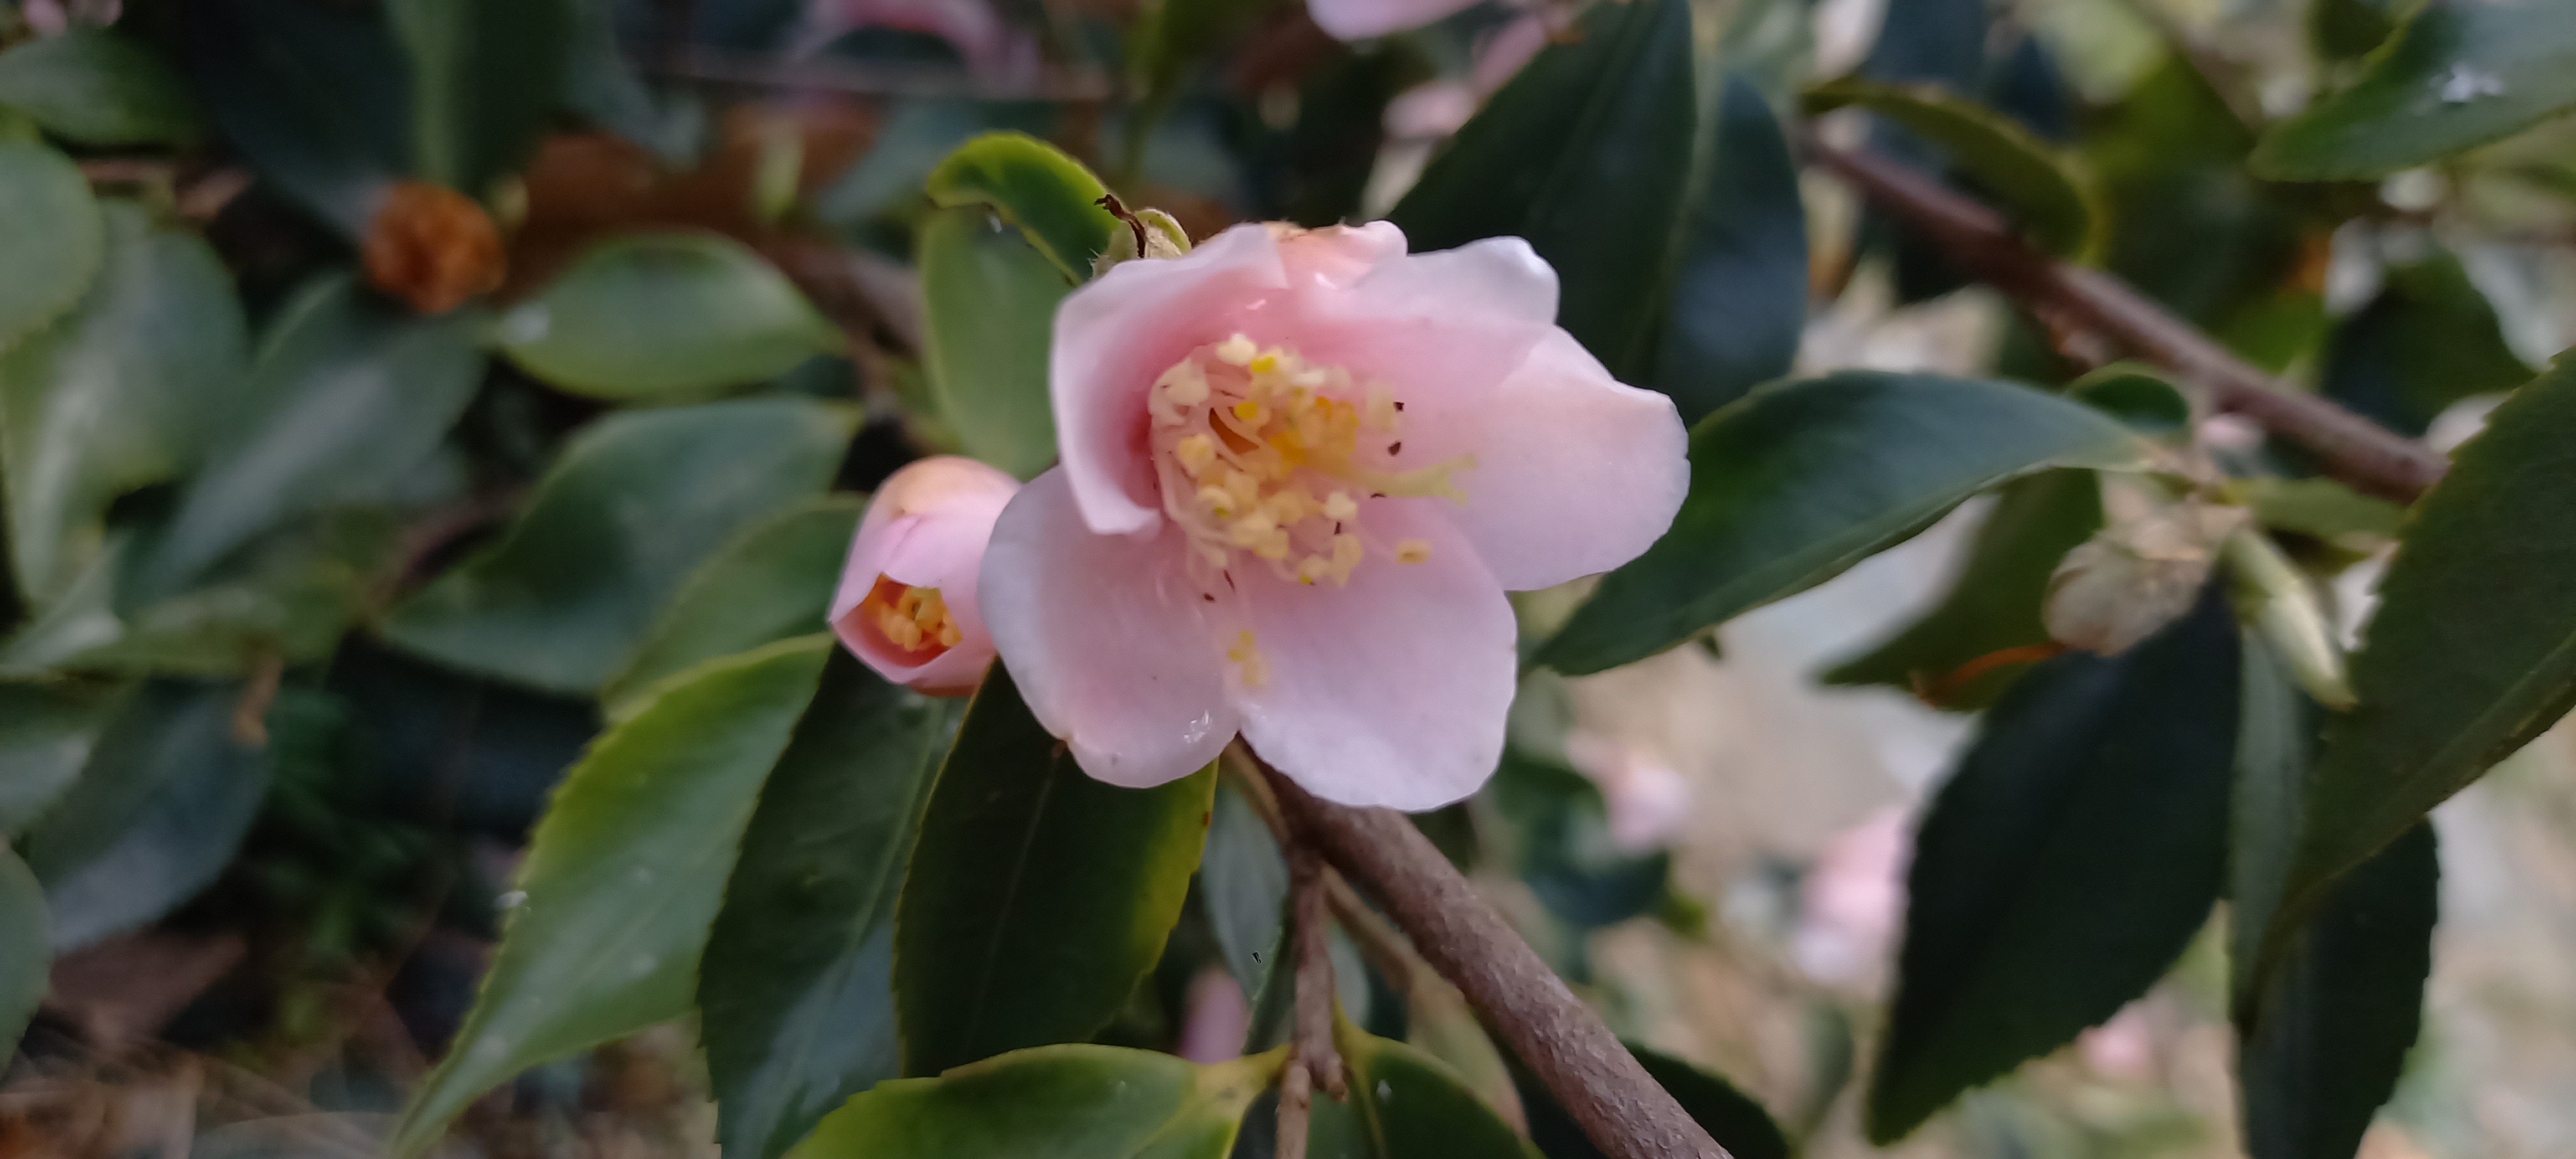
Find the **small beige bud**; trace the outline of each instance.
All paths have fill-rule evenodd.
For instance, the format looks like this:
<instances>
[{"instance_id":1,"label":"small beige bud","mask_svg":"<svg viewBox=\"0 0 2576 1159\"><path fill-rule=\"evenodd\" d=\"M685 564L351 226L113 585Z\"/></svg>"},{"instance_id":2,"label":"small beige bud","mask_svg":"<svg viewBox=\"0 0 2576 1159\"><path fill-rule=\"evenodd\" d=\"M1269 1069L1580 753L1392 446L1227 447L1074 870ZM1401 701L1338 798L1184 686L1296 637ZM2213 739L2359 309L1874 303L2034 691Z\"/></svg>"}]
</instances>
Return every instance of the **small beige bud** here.
<instances>
[{"instance_id":1,"label":"small beige bud","mask_svg":"<svg viewBox=\"0 0 2576 1159\"><path fill-rule=\"evenodd\" d=\"M2156 509L2107 528L2069 552L2052 576L2042 619L2052 637L2070 647L2107 655L2124 651L2188 612L2206 581L2222 543L2246 517L2243 508L2188 502Z\"/></svg>"},{"instance_id":2,"label":"small beige bud","mask_svg":"<svg viewBox=\"0 0 2576 1159\"><path fill-rule=\"evenodd\" d=\"M2241 617L2263 634L2309 695L2326 707L2340 711L2351 708L2357 701L2346 677L2344 658L2314 587L2258 527L2240 527L2226 540L2225 551Z\"/></svg>"}]
</instances>

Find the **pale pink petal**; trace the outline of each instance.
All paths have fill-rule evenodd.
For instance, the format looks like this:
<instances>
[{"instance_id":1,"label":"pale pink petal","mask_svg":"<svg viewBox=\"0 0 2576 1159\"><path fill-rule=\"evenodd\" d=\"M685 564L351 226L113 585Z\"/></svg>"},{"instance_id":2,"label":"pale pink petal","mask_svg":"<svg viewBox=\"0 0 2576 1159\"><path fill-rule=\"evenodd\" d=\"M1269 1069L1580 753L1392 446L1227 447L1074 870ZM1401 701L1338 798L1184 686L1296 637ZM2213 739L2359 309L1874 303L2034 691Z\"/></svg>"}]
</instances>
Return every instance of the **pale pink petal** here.
<instances>
[{"instance_id":1,"label":"pale pink petal","mask_svg":"<svg viewBox=\"0 0 2576 1159\"><path fill-rule=\"evenodd\" d=\"M1265 226L1246 224L1207 239L1182 258L1122 262L1065 298L1056 312L1050 361L1050 390L1062 465L1088 526L1103 533L1140 533L1162 519L1146 449L1145 395L1155 378L1198 346L1223 341L1241 327L1241 310L1287 284L1277 243Z\"/></svg>"},{"instance_id":2,"label":"pale pink petal","mask_svg":"<svg viewBox=\"0 0 2576 1159\"><path fill-rule=\"evenodd\" d=\"M1318 26L1337 39L1348 41L1368 39L1433 23L1471 6L1476 0L1309 0L1309 13Z\"/></svg>"},{"instance_id":3,"label":"pale pink petal","mask_svg":"<svg viewBox=\"0 0 2576 1159\"><path fill-rule=\"evenodd\" d=\"M1467 502L1444 508L1506 590L1529 590L1612 569L1640 554L1667 530L1688 488L1687 433L1671 400L1662 394L1620 384L1568 334L1552 329L1523 363L1480 400L1456 395L1427 395L1406 414L1407 465L1472 453L1476 466L1454 476Z\"/></svg>"},{"instance_id":4,"label":"pale pink petal","mask_svg":"<svg viewBox=\"0 0 2576 1159\"><path fill-rule=\"evenodd\" d=\"M1345 309L1364 317L1404 318L1488 315L1543 326L1553 325L1557 312L1560 286L1553 270L1523 238L1511 237L1484 238L1453 249L1408 255L1381 263L1354 286Z\"/></svg>"},{"instance_id":5,"label":"pale pink petal","mask_svg":"<svg viewBox=\"0 0 2576 1159\"><path fill-rule=\"evenodd\" d=\"M1472 794L1497 767L1516 678L1516 626L1511 606L1470 545L1420 500L1378 500L1365 507L1360 522L1381 545L1353 572L1347 587L1282 580L1258 565L1233 568L1265 671L1257 684L1236 680L1233 695L1253 749L1307 791L1339 803L1417 811L1443 806ZM1397 563L1382 550L1411 537L1428 541L1432 553L1424 563Z\"/></svg>"},{"instance_id":6,"label":"pale pink petal","mask_svg":"<svg viewBox=\"0 0 2576 1159\"><path fill-rule=\"evenodd\" d=\"M1212 760L1237 731L1238 713L1225 699L1220 645L1199 591L1183 573L1185 551L1180 531L1169 525L1139 536L1102 535L1087 528L1067 471L1058 467L1030 482L1002 513L987 551L981 584L982 611L1006 665L1036 719L1069 744L1082 769L1098 780L1131 787L1154 786L1187 775Z\"/></svg>"},{"instance_id":7,"label":"pale pink petal","mask_svg":"<svg viewBox=\"0 0 2576 1159\"><path fill-rule=\"evenodd\" d=\"M885 678L931 692L962 692L973 688L993 656L992 644L979 612L976 592L981 558L997 517L1019 486L1014 478L985 464L953 456L939 456L910 463L890 477L874 496L854 538L829 614L830 625L847 646ZM902 585L937 588L961 634L960 643L925 661L889 641L865 616L854 614L881 576Z\"/></svg>"},{"instance_id":8,"label":"pale pink petal","mask_svg":"<svg viewBox=\"0 0 2576 1159\"><path fill-rule=\"evenodd\" d=\"M1306 288L1318 282L1333 289L1347 286L1369 275L1385 262L1402 259L1407 248L1403 233L1392 222L1378 221L1359 226L1330 226L1311 229L1282 228L1276 231L1281 260L1291 287Z\"/></svg>"}]
</instances>

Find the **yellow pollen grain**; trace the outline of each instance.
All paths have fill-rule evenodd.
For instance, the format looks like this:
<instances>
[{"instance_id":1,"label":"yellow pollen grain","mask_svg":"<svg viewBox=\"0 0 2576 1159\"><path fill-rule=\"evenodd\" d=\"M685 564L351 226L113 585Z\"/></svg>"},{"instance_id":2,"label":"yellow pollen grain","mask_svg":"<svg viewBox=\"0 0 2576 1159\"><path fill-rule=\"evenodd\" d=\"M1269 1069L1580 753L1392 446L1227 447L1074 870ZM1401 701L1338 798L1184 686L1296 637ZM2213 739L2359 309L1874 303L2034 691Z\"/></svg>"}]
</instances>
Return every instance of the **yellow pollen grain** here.
<instances>
[{"instance_id":1,"label":"yellow pollen grain","mask_svg":"<svg viewBox=\"0 0 2576 1159\"><path fill-rule=\"evenodd\" d=\"M1232 405L1231 412L1237 419L1257 426L1266 421L1265 409L1260 402L1251 398L1246 398Z\"/></svg>"},{"instance_id":2,"label":"yellow pollen grain","mask_svg":"<svg viewBox=\"0 0 2576 1159\"><path fill-rule=\"evenodd\" d=\"M1234 500L1232 494L1222 487L1214 486L1202 486L1196 494L1197 501L1211 514L1220 519L1229 519L1233 516Z\"/></svg>"},{"instance_id":3,"label":"yellow pollen grain","mask_svg":"<svg viewBox=\"0 0 2576 1159\"><path fill-rule=\"evenodd\" d=\"M1283 363L1284 352L1277 348L1272 348L1258 353L1245 364L1247 370L1256 375L1267 375L1279 373Z\"/></svg>"},{"instance_id":4,"label":"yellow pollen grain","mask_svg":"<svg viewBox=\"0 0 2576 1159\"><path fill-rule=\"evenodd\" d=\"M962 632L951 615L939 590L933 587L907 586L890 602L878 605L875 620L880 633L890 642L907 651L917 651L924 647L926 641L935 641L940 647L954 647L962 638Z\"/></svg>"},{"instance_id":5,"label":"yellow pollen grain","mask_svg":"<svg viewBox=\"0 0 2576 1159\"><path fill-rule=\"evenodd\" d=\"M1426 539L1410 538L1399 541L1395 546L1394 552L1397 562L1407 564L1417 564L1428 561L1432 553L1431 545Z\"/></svg>"},{"instance_id":6,"label":"yellow pollen grain","mask_svg":"<svg viewBox=\"0 0 2576 1159\"><path fill-rule=\"evenodd\" d=\"M1237 665L1243 684L1247 687L1257 688L1266 684L1268 671L1266 660L1258 648L1254 634L1250 629L1240 630L1233 646L1226 653L1228 659Z\"/></svg>"}]
</instances>

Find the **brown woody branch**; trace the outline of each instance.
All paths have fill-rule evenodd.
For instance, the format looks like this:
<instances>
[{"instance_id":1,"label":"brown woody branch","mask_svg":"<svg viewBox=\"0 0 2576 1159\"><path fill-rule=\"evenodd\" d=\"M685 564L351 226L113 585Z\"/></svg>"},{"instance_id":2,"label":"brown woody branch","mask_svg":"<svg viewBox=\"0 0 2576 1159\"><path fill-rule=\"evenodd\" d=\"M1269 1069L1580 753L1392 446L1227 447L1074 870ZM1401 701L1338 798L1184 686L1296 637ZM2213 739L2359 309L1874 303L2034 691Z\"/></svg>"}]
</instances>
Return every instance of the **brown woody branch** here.
<instances>
[{"instance_id":1,"label":"brown woody branch","mask_svg":"<svg viewBox=\"0 0 2576 1159\"><path fill-rule=\"evenodd\" d=\"M2194 327L2106 272L2053 259L2022 241L1996 212L1904 164L1876 154L1838 148L1810 138L1805 148L1810 159L1841 178L1875 207L1918 231L1965 271L2023 301L2055 326L2070 325L2092 331L2131 353L2204 387L2217 411L2236 413L2316 455L2326 473L2364 492L2409 503L2445 473L2448 459L2419 442L2403 438L2319 396L2303 392L2244 362Z\"/></svg>"},{"instance_id":2,"label":"brown woody branch","mask_svg":"<svg viewBox=\"0 0 2576 1159\"><path fill-rule=\"evenodd\" d=\"M1388 809L1354 809L1318 800L1264 765L1265 778L1289 828L1360 888L1374 897L1432 967L1455 984L1492 1029L1547 1087L1608 1159L1730 1159L1729 1155L1646 1072L1622 1044L1410 822Z\"/></svg>"}]
</instances>

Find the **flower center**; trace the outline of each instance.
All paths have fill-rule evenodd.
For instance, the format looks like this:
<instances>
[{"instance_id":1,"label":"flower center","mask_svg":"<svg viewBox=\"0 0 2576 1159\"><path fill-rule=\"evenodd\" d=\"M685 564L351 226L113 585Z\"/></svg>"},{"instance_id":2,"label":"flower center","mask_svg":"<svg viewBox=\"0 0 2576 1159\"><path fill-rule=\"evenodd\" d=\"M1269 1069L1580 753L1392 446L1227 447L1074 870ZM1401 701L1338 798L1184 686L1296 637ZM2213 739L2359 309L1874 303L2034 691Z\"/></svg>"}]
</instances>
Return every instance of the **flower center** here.
<instances>
[{"instance_id":1,"label":"flower center","mask_svg":"<svg viewBox=\"0 0 2576 1159\"><path fill-rule=\"evenodd\" d=\"M906 586L880 573L861 605L862 621L873 625L888 642L927 661L959 643L963 636L937 587Z\"/></svg>"},{"instance_id":2,"label":"flower center","mask_svg":"<svg viewBox=\"0 0 2576 1159\"><path fill-rule=\"evenodd\" d=\"M1474 464L1469 455L1410 470L1395 470L1404 405L1384 383L1360 384L1342 367L1310 364L1283 347L1261 348L1241 333L1198 349L1160 375L1147 395L1154 463L1165 513L1189 536L1193 574L1205 583L1247 553L1281 576L1311 585L1327 579L1344 586L1355 568L1374 555L1414 564L1430 558L1430 544L1417 538L1383 543L1362 527L1365 500L1395 496L1442 496L1465 502L1451 475Z\"/></svg>"}]
</instances>

